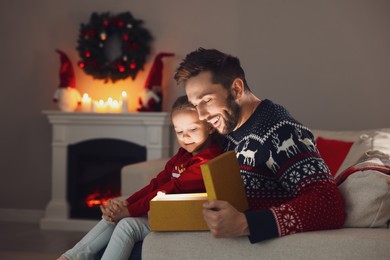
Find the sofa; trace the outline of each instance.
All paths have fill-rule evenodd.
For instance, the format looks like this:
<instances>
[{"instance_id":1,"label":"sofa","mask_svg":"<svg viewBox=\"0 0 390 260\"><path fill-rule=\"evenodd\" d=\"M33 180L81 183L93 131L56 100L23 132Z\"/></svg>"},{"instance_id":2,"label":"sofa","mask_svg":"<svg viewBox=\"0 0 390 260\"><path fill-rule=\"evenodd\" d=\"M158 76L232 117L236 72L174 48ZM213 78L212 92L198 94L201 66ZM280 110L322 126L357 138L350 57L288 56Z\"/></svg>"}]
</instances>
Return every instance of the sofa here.
<instances>
[{"instance_id":1,"label":"sofa","mask_svg":"<svg viewBox=\"0 0 390 260\"><path fill-rule=\"evenodd\" d=\"M300 233L251 244L247 237L233 238L214 238L208 231L190 232L152 232L145 238L142 248L142 259L290 259L328 259L390 259L390 232L389 228L390 212L390 128L355 131L339 131L313 130L317 143L317 147L328 165L338 184L345 203L346 221L342 229ZM148 183L164 166L167 159L159 159L125 166L121 172L121 187L123 196L130 195Z\"/></svg>"}]
</instances>

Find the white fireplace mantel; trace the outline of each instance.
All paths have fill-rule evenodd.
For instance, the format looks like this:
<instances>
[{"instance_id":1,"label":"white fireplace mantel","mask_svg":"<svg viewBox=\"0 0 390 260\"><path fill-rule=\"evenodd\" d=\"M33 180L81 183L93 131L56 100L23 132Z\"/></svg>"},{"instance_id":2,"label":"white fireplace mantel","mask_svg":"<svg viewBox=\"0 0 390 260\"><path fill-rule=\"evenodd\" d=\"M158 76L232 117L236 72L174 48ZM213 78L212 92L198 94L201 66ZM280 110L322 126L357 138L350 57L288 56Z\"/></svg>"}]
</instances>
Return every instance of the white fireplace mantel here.
<instances>
[{"instance_id":1,"label":"white fireplace mantel","mask_svg":"<svg viewBox=\"0 0 390 260\"><path fill-rule=\"evenodd\" d=\"M69 214L69 206L67 200L66 188L67 172L67 149L68 145L88 140L103 138L109 138L127 141L146 147L147 160L150 160L170 157L172 145L171 125L170 114L166 112L115 113L93 113L50 111L43 111L52 126L52 186L51 199L46 208L45 212L45 216L41 221L41 229L47 229L78 230L83 231L88 230L97 222L92 220L80 220L68 218Z\"/></svg>"}]
</instances>

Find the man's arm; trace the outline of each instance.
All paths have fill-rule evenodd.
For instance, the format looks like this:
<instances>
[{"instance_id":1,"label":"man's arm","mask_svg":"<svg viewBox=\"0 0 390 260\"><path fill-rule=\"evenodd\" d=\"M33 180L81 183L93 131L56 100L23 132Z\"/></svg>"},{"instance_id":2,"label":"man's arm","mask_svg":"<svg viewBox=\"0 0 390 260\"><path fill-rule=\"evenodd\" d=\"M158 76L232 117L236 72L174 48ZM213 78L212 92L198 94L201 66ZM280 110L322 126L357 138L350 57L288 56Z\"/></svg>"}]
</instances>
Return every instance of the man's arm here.
<instances>
[{"instance_id":1,"label":"man's arm","mask_svg":"<svg viewBox=\"0 0 390 260\"><path fill-rule=\"evenodd\" d=\"M276 162L279 167L274 170L274 174L277 180L285 189L283 193L274 192L273 197L267 198L268 203L270 198L275 200L274 206L271 203L266 207L255 208L243 214L246 218L247 233L251 242L254 243L268 239L295 233L317 230L338 228L342 226L344 219L344 213L341 195L337 187L332 179L328 169L317 151L311 151L303 142L296 141L296 148L294 156L285 152L278 153L272 143L273 139L271 138L267 141L268 149L274 149L272 153ZM217 237L232 237L241 234L241 227L237 223L239 219L230 207L223 207L218 204L214 207L218 213L212 212L210 210L204 211L206 221L213 233ZM287 138L295 131L290 129L285 129L282 140ZM285 202L279 198L283 195L287 195ZM283 132L280 128L278 134L282 135ZM205 209L211 209L211 207Z\"/></svg>"},{"instance_id":2,"label":"man's arm","mask_svg":"<svg viewBox=\"0 0 390 260\"><path fill-rule=\"evenodd\" d=\"M239 212L226 201L211 201L204 204L203 215L212 235L217 238L228 237L248 236L251 243L259 242L268 239L287 235L293 233L317 230L338 228L342 226L344 217L342 210L339 210L342 206L341 198L339 197L337 188L333 185L325 184L306 188L302 195L286 204L279 207L273 207L270 209L250 211L243 213ZM322 186L323 192L317 189Z\"/></svg>"},{"instance_id":3,"label":"man's arm","mask_svg":"<svg viewBox=\"0 0 390 260\"><path fill-rule=\"evenodd\" d=\"M271 211L267 210L242 213L238 211L231 205L228 202L216 200L214 201L207 202L202 206L204 207L203 212L204 218L210 230L214 237L219 238L237 237L244 236L248 236L251 242L253 243L278 236L276 223L273 215ZM252 224L252 228L255 226L256 231L251 234L248 222Z\"/></svg>"}]
</instances>

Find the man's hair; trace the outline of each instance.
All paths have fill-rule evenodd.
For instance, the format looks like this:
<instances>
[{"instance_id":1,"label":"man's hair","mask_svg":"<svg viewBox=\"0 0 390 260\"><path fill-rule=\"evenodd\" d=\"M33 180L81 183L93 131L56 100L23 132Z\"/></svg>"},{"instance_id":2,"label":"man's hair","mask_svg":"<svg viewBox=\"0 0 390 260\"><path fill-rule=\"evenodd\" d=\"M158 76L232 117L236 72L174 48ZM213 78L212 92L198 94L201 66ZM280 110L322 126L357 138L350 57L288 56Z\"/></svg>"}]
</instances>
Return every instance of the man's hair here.
<instances>
[{"instance_id":1,"label":"man's hair","mask_svg":"<svg viewBox=\"0 0 390 260\"><path fill-rule=\"evenodd\" d=\"M241 66L238 58L228 54L226 54L215 49L208 49L200 48L195 51L189 53L181 63L177 69L174 78L178 85L184 87L188 79L198 75L202 72L210 72L212 76L212 84L221 84L224 88L229 89L236 78L240 78L244 83L244 91L250 91L249 87L246 81L244 71Z\"/></svg>"},{"instance_id":2,"label":"man's hair","mask_svg":"<svg viewBox=\"0 0 390 260\"><path fill-rule=\"evenodd\" d=\"M196 112L196 109L193 104L190 103L187 96L185 95L183 96L179 96L173 104L171 110L171 114L173 114L175 112L183 110L192 110Z\"/></svg>"}]
</instances>

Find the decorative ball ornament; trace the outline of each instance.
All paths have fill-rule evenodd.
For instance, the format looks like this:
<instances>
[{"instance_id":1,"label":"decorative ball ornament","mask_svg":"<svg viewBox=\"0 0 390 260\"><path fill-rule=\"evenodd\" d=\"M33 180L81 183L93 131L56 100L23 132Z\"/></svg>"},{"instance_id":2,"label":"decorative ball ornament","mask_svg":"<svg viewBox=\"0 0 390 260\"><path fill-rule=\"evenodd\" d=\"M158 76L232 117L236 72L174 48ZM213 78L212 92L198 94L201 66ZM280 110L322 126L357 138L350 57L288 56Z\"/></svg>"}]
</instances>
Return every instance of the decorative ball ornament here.
<instances>
[{"instance_id":1,"label":"decorative ball ornament","mask_svg":"<svg viewBox=\"0 0 390 260\"><path fill-rule=\"evenodd\" d=\"M143 69L151 49L150 44L153 38L147 29L143 28L141 20L134 19L131 13L126 12L115 15L110 15L110 13L101 13L103 14L92 13L88 24L81 24L77 48L80 58L78 65L86 73L96 79L103 79L107 82L109 79L113 82L131 77L134 81L138 72Z\"/></svg>"}]
</instances>

